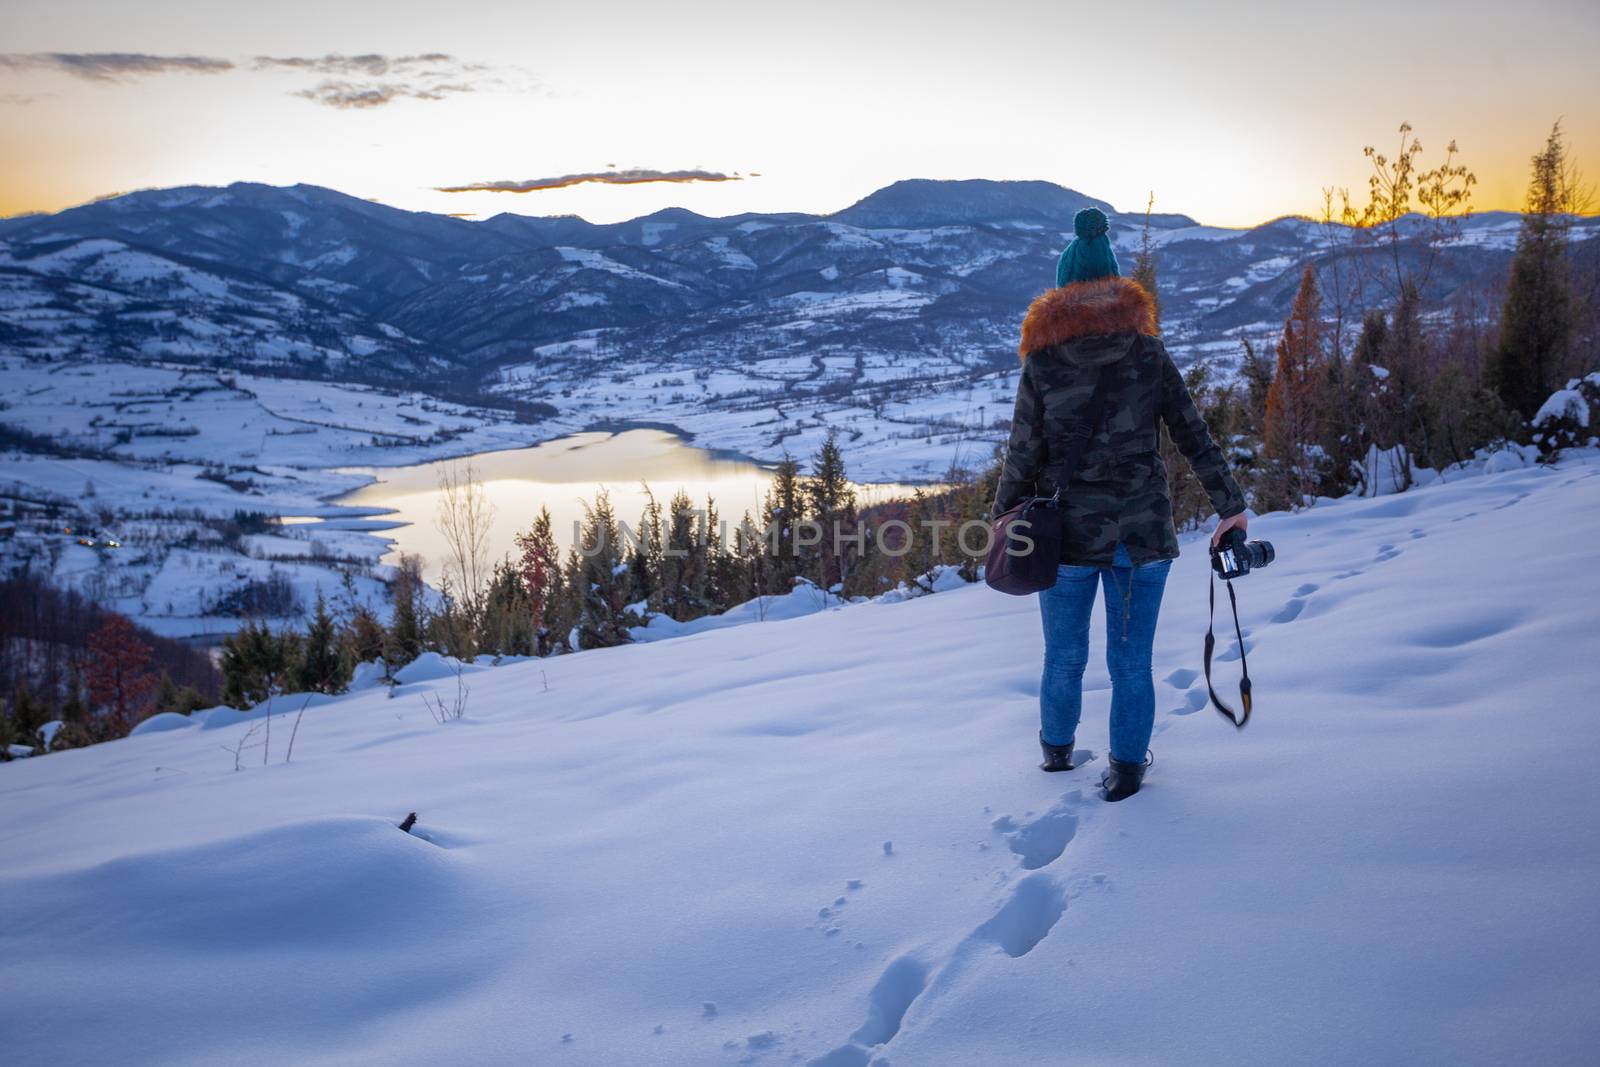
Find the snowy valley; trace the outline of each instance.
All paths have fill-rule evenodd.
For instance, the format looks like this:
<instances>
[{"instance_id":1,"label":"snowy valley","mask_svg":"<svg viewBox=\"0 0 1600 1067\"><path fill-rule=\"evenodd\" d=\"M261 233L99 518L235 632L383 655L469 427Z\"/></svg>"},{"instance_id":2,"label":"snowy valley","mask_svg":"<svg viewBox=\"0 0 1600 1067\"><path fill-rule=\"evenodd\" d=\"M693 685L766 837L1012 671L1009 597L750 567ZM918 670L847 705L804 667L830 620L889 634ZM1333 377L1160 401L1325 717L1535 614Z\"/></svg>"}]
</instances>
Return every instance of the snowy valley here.
<instances>
[{"instance_id":1,"label":"snowy valley","mask_svg":"<svg viewBox=\"0 0 1600 1067\"><path fill-rule=\"evenodd\" d=\"M1075 209L1104 207L1126 258L1144 237L1147 219L1049 182L901 181L827 217L787 213L711 218L676 209L614 225L506 214L478 222L393 209L317 187L240 184L135 192L54 214L0 219L0 449L0 563L26 563L168 635L213 642L247 615L298 618L319 594L381 602L384 517L332 502L373 479L365 470L464 456L639 425L670 429L698 446L770 463L787 454L806 459L835 431L857 482L935 482L954 466L983 467L1006 432L1015 390L1014 336L1026 302L1045 286ZM1241 231L1204 226L1182 215L1151 215L1147 238L1160 259L1164 336L1181 363L1204 360L1229 377L1244 339L1267 340L1279 329L1306 261L1325 271L1365 254L1344 227L1290 217ZM1470 217L1439 262L1430 296L1443 302L1505 271L1521 217L1496 211ZM1578 219L1570 237L1584 255L1600 221Z\"/></svg>"}]
</instances>

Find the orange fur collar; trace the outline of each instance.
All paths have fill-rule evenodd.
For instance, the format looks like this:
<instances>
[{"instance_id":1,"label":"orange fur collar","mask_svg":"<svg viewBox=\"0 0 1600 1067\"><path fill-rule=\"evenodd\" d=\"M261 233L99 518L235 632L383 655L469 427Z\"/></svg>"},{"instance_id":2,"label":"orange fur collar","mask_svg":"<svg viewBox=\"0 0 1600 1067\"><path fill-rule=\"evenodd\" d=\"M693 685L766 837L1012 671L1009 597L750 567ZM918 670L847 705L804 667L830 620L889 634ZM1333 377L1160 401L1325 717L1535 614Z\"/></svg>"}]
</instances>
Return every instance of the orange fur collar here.
<instances>
[{"instance_id":1,"label":"orange fur collar","mask_svg":"<svg viewBox=\"0 0 1600 1067\"><path fill-rule=\"evenodd\" d=\"M1034 299L1023 322L1019 356L1026 357L1029 353L1079 337L1128 332L1157 335L1153 297L1138 283L1128 278L1108 277L1051 289Z\"/></svg>"}]
</instances>

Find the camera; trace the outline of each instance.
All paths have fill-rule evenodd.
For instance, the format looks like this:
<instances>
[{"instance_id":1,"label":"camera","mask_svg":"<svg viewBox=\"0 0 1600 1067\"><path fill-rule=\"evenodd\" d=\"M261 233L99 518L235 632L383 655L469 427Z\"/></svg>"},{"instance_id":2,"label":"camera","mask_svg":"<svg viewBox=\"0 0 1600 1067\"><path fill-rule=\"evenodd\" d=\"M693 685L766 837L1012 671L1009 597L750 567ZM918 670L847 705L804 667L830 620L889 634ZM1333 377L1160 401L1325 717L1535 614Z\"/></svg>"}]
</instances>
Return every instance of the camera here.
<instances>
[{"instance_id":1,"label":"camera","mask_svg":"<svg viewBox=\"0 0 1600 1067\"><path fill-rule=\"evenodd\" d=\"M1218 544L1211 551L1211 565L1218 575L1229 580L1246 575L1252 570L1268 566L1275 558L1275 550L1271 543L1263 540L1247 541L1242 530L1235 528L1225 533Z\"/></svg>"}]
</instances>

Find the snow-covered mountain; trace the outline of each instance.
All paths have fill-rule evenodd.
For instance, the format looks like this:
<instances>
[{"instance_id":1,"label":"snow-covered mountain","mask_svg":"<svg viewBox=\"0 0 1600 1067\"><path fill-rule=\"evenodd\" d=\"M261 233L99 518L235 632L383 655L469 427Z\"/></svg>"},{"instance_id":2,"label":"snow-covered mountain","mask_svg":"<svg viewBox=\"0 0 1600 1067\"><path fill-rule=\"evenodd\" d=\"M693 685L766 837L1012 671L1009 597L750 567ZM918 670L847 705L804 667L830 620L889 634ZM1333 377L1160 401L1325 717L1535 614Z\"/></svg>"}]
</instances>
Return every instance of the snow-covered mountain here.
<instances>
[{"instance_id":1,"label":"snow-covered mountain","mask_svg":"<svg viewBox=\"0 0 1600 1067\"><path fill-rule=\"evenodd\" d=\"M708 218L677 208L617 224L595 225L576 218L503 215L479 222L393 209L318 187L240 184L137 192L48 215L0 220L0 344L8 351L182 360L369 378L472 380L488 367L532 363L557 385L570 372L558 346L600 338L608 349L711 368L740 366L770 356L864 355L910 362L915 356L947 352L974 370L1004 363L1020 308L1047 284L1076 210L1092 204L1112 213L1114 241L1130 259L1144 218L1047 182L910 180L894 184L830 216L779 214ZM1291 217L1243 231L1205 227L1182 215L1150 219L1160 257L1167 332L1179 346L1222 341L1241 328L1282 320L1303 263L1322 254L1328 237L1317 224ZM1475 217L1437 278L1441 293L1501 269L1515 235L1516 216L1492 213Z\"/></svg>"},{"instance_id":2,"label":"snow-covered mountain","mask_svg":"<svg viewBox=\"0 0 1600 1067\"><path fill-rule=\"evenodd\" d=\"M1584 762L1600 743L1593 637L1600 461L1577 449L1558 465L1466 475L1396 497L1341 501L1251 524L1278 547L1278 562L1238 583L1258 709L1242 734L1209 713L1198 659L1206 612L1204 551L1191 541L1172 572L1156 649L1157 761L1142 794L1112 807L1092 795L1106 746L1107 675L1091 660L1080 746L1096 755L1068 776L1036 771L1037 606L978 587L543 661L466 669L466 718L438 725L422 695L456 696L454 673L425 659L397 687L317 700L296 728L296 700L253 715L224 711L113 743L0 766L0 989L5 990L7 1062L157 1064L811 1064L824 1067L1056 1064L1582 1063L1600 1042L1600 924L1592 890L1600 863L1600 782ZM1239 651L1224 639L1220 667L1229 686Z\"/></svg>"}]
</instances>

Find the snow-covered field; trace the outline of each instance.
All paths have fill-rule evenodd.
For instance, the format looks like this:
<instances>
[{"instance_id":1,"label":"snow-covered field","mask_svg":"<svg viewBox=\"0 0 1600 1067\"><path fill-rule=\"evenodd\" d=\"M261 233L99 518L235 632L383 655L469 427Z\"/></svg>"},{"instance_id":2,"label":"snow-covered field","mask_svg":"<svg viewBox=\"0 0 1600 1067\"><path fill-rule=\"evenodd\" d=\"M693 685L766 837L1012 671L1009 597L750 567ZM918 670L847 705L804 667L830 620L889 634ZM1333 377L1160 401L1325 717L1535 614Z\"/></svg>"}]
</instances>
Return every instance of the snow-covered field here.
<instances>
[{"instance_id":1,"label":"snow-covered field","mask_svg":"<svg viewBox=\"0 0 1600 1067\"><path fill-rule=\"evenodd\" d=\"M1590 451L1550 468L1519 469L1257 521L1251 532L1278 544L1278 562L1239 583L1258 700L1255 722L1238 734L1207 710L1198 671L1207 564L1193 541L1173 570L1157 647L1157 762L1141 795L1111 807L1093 795L1106 744L1107 675L1091 662L1080 745L1096 755L1071 775L1036 771L1037 607L978 587L543 661L468 670L466 719L437 725L422 694L456 692L450 672L422 669L393 695L373 687L310 708L285 761L297 701L280 701L266 767L259 747L232 754L254 723L218 721L0 766L0 984L8 1064L820 1064L824 1065L1578 1063L1600 1043L1599 777L1594 608L1600 561L1600 463ZM1231 690L1237 653L1224 641L1223 685Z\"/></svg>"}]
</instances>

